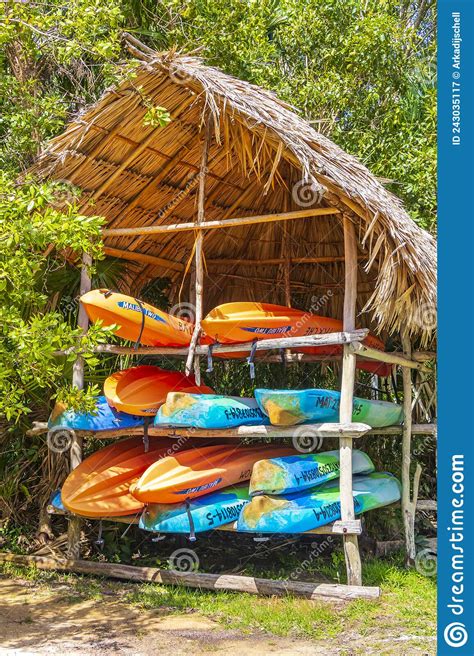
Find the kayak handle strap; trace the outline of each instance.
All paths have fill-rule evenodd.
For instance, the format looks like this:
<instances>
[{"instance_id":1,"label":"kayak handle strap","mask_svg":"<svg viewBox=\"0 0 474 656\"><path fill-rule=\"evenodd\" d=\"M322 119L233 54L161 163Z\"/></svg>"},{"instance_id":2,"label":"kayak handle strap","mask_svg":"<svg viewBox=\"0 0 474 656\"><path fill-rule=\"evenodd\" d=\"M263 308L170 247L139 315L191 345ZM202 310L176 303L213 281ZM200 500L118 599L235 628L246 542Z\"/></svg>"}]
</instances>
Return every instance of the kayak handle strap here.
<instances>
[{"instance_id":1,"label":"kayak handle strap","mask_svg":"<svg viewBox=\"0 0 474 656\"><path fill-rule=\"evenodd\" d=\"M190 503L189 499L185 499L185 507L189 523L190 529L189 540L192 542L196 541L195 529L194 522L191 511L190 507Z\"/></svg>"},{"instance_id":2,"label":"kayak handle strap","mask_svg":"<svg viewBox=\"0 0 474 656\"><path fill-rule=\"evenodd\" d=\"M206 373L211 373L213 370L213 349L217 346L219 346L219 342L215 340L215 342L211 344L208 346L207 361L207 366Z\"/></svg>"},{"instance_id":3,"label":"kayak handle strap","mask_svg":"<svg viewBox=\"0 0 474 656\"><path fill-rule=\"evenodd\" d=\"M252 345L249 356L247 358L247 362L249 366L250 377L252 380L255 379L255 365L254 361L257 345L258 340L254 339L252 343Z\"/></svg>"},{"instance_id":4,"label":"kayak handle strap","mask_svg":"<svg viewBox=\"0 0 474 656\"><path fill-rule=\"evenodd\" d=\"M105 543L103 538L102 535L103 531L103 527L102 518L99 522L98 532L98 536L96 541L95 542L96 546L101 550L103 549Z\"/></svg>"},{"instance_id":5,"label":"kayak handle strap","mask_svg":"<svg viewBox=\"0 0 474 656\"><path fill-rule=\"evenodd\" d=\"M149 426L151 423L151 418L149 417L145 417L144 422L144 431L143 435L144 451L146 454L149 450Z\"/></svg>"},{"instance_id":6,"label":"kayak handle strap","mask_svg":"<svg viewBox=\"0 0 474 656\"><path fill-rule=\"evenodd\" d=\"M133 348L136 350L140 344L144 329L145 323L145 310L141 302L138 298L134 298L139 307L141 312L141 325L138 337L137 338Z\"/></svg>"}]
</instances>

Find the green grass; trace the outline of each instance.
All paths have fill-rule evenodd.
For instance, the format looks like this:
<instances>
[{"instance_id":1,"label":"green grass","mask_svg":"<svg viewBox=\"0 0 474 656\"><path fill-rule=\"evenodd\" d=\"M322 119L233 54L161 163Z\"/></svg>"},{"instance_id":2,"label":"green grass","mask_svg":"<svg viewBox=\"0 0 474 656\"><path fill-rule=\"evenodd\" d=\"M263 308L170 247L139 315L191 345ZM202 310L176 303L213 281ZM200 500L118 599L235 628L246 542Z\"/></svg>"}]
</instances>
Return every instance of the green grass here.
<instances>
[{"instance_id":1,"label":"green grass","mask_svg":"<svg viewBox=\"0 0 474 656\"><path fill-rule=\"evenodd\" d=\"M370 634L392 628L395 634L405 633L414 636L434 636L436 631L436 581L422 576L413 570L405 570L400 563L401 558L390 561L370 560L364 562L364 581L366 585L379 585L382 589L382 598L372 601L358 599L348 603L338 604L315 602L291 597L275 598L265 598L252 595L221 592L209 592L147 584L139 585L129 596L129 601L143 608L161 609L177 613L195 611L214 618L231 628L262 630L281 636L295 636L309 638L336 637L347 631L355 631L361 635ZM326 575L333 580L339 576L333 565L324 567Z\"/></svg>"},{"instance_id":2,"label":"green grass","mask_svg":"<svg viewBox=\"0 0 474 656\"><path fill-rule=\"evenodd\" d=\"M170 587L154 584L127 584L128 593L121 596L126 602L140 608L160 610L163 614L199 613L215 620L229 628L238 629L245 633L263 631L279 636L312 639L332 638L336 640L351 633L370 637L372 648L385 638L403 634L420 637L419 644L426 646L425 638L436 634L436 580L422 576L413 570L405 570L400 557L391 560L369 559L364 561L364 582L368 585L378 585L383 589L380 600L370 601L360 599L345 603L316 602L292 597L268 598L239 593L203 591L178 587ZM5 576L27 578L31 581L48 584L58 582L70 586L70 592L63 597L71 603L84 598L101 599L104 580L81 576L41 571L34 568L22 568L6 563L0 570ZM319 567L331 581L340 579L340 558L336 555L333 561ZM125 590L123 584L107 581L107 589ZM379 654L398 653L384 650L392 647L380 642ZM348 650L352 655L359 652ZM416 646L412 640L410 647Z\"/></svg>"}]
</instances>

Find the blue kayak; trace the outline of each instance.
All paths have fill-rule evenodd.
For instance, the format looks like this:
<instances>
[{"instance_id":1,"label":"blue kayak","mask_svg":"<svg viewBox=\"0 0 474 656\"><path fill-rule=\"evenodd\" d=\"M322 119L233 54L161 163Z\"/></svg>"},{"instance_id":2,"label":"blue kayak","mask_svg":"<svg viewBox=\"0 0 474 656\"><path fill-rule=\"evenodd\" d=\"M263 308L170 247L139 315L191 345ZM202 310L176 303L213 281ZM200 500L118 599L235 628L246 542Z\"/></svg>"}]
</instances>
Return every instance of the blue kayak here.
<instances>
[{"instance_id":1,"label":"blue kayak","mask_svg":"<svg viewBox=\"0 0 474 656\"><path fill-rule=\"evenodd\" d=\"M67 514L68 512L64 506L61 499L61 490L56 490L52 495L49 504L51 510L48 509L48 512L60 514Z\"/></svg>"},{"instance_id":2,"label":"blue kayak","mask_svg":"<svg viewBox=\"0 0 474 656\"><path fill-rule=\"evenodd\" d=\"M155 419L155 425L181 427L191 427L205 429L224 429L242 426L269 425L269 420L258 406L255 399L209 394L196 394L180 392L172 392L167 395L166 402L159 409Z\"/></svg>"},{"instance_id":3,"label":"blue kayak","mask_svg":"<svg viewBox=\"0 0 474 656\"><path fill-rule=\"evenodd\" d=\"M287 494L307 489L339 477L340 473L340 454L338 449L333 451L305 454L293 455L269 459L262 459L254 464L250 481L249 491L251 496L258 494ZM352 463L353 474L372 473L375 468L369 456L360 450L353 450Z\"/></svg>"},{"instance_id":4,"label":"blue kayak","mask_svg":"<svg viewBox=\"0 0 474 656\"><path fill-rule=\"evenodd\" d=\"M321 423L325 422L334 423L339 421L340 392L331 390L320 389L286 390L255 389L255 397L260 408L270 419L271 425L288 426L308 422ZM403 406L384 401L366 399L354 397L352 421L360 422L376 428L400 424L403 419Z\"/></svg>"},{"instance_id":5,"label":"blue kayak","mask_svg":"<svg viewBox=\"0 0 474 656\"><path fill-rule=\"evenodd\" d=\"M237 530L247 532L272 533L301 533L330 523L341 518L339 480L335 479L309 490L283 496L269 496L265 495L255 496L242 510L237 523ZM393 503L400 499L401 489L399 481L390 473L370 473L372 474L355 476L353 480L353 490L355 513L360 514L366 511Z\"/></svg>"},{"instance_id":6,"label":"blue kayak","mask_svg":"<svg viewBox=\"0 0 474 656\"><path fill-rule=\"evenodd\" d=\"M139 527L145 530L164 533L183 533L188 534L197 533L214 529L224 524L236 521L242 508L247 504L249 499L248 484L237 486L232 486L189 501L189 503L169 504L148 504L141 517Z\"/></svg>"},{"instance_id":7,"label":"blue kayak","mask_svg":"<svg viewBox=\"0 0 474 656\"><path fill-rule=\"evenodd\" d=\"M61 428L75 430L105 431L108 430L134 428L143 426L145 417L132 415L114 410L108 404L105 396L98 396L96 404L96 414L78 412L58 406L52 412L48 422L48 429Z\"/></svg>"}]
</instances>

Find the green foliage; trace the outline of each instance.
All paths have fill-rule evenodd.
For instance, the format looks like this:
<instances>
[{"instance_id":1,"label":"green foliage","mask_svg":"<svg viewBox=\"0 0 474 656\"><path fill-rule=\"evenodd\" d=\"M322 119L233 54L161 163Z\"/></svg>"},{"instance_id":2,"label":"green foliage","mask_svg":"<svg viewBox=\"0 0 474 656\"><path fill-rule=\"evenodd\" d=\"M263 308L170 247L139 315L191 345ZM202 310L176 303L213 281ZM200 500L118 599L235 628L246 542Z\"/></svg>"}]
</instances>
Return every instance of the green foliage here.
<instances>
[{"instance_id":1,"label":"green foliage","mask_svg":"<svg viewBox=\"0 0 474 656\"><path fill-rule=\"evenodd\" d=\"M41 286L46 260L43 252L53 243L58 253L68 248L74 252L88 251L96 257L101 257L101 245L98 237L102 219L96 216L88 217L78 213L74 197L64 185L52 184L35 184L31 179L22 184L17 184L4 172L0 177L0 289L2 296L0 307L0 413L10 420L17 420L28 411L28 391L32 386L42 389L54 386L61 375L64 363L53 356L56 350L77 345L86 350L103 339L106 333L96 326L83 337L81 331L68 325L60 312L46 312L48 298ZM86 353L89 364L95 366L97 359Z\"/></svg>"}]
</instances>

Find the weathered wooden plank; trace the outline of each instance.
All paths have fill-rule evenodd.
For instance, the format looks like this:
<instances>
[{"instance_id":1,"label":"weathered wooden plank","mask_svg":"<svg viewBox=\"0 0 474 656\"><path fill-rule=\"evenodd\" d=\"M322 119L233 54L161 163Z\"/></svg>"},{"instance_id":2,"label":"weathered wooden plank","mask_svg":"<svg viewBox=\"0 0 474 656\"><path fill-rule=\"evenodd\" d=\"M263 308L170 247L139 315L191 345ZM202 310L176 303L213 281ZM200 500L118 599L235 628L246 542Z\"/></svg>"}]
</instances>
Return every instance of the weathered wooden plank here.
<instances>
[{"instance_id":1,"label":"weathered wooden plank","mask_svg":"<svg viewBox=\"0 0 474 656\"><path fill-rule=\"evenodd\" d=\"M10 562L19 565L28 566L35 565L38 569L63 571L105 577L115 579L171 585L178 585L201 589L234 591L266 596L285 596L289 595L314 600L326 600L337 599L348 600L360 598L367 599L377 599L380 595L380 588L326 583L313 583L289 580L278 580L264 579L247 576L166 570L149 567L144 567L80 560L55 559L41 556L23 556L0 552L0 563Z\"/></svg>"},{"instance_id":2,"label":"weathered wooden plank","mask_svg":"<svg viewBox=\"0 0 474 656\"><path fill-rule=\"evenodd\" d=\"M241 217L203 222L199 227L203 230L208 230L238 227L244 225L252 225L271 222L291 220L321 216L340 214L340 209L332 207L317 208L301 210L291 212ZM184 231L191 231L196 229L196 223L192 222L184 223L185 222L166 225L146 226L131 228L114 228L101 230L103 237L131 236L140 235L150 235L183 232Z\"/></svg>"},{"instance_id":3,"label":"weathered wooden plank","mask_svg":"<svg viewBox=\"0 0 474 656\"><path fill-rule=\"evenodd\" d=\"M308 336L279 338L261 340L256 343L256 351L265 351L284 348L298 348L345 344L365 338L369 331L365 329ZM122 355L162 355L180 357L187 357L189 348L156 347L142 346L136 347L126 347L113 344L99 344L93 350L98 353L110 353ZM226 353L241 353L246 354L251 351L254 342L247 342L236 344L221 344L214 346L213 353L221 354ZM195 354L208 357L209 346L205 345L196 346ZM65 350L57 350L54 355L66 355L74 352L74 348Z\"/></svg>"},{"instance_id":4,"label":"weathered wooden plank","mask_svg":"<svg viewBox=\"0 0 474 656\"><path fill-rule=\"evenodd\" d=\"M301 533L290 535L309 535L313 534L318 535L347 535L351 534L358 535L362 534L362 524L360 519L354 519L356 520L346 521L338 520L329 524ZM232 522L221 526L216 529L222 531L232 531L236 532L236 522Z\"/></svg>"},{"instance_id":5,"label":"weathered wooden plank","mask_svg":"<svg viewBox=\"0 0 474 656\"><path fill-rule=\"evenodd\" d=\"M417 503L416 510L425 511L437 511L437 501L435 500L422 499L417 501Z\"/></svg>"},{"instance_id":6,"label":"weathered wooden plank","mask_svg":"<svg viewBox=\"0 0 474 656\"><path fill-rule=\"evenodd\" d=\"M214 437L218 436L222 438L230 437L233 438L240 436L233 434L228 436L228 430L224 430L216 431L216 435L209 434L210 432L203 429L188 430L184 429L167 429L167 435L172 432L174 437L180 437L185 434L197 437ZM370 429L365 432L361 432L354 436L354 438L361 436L386 436L401 435L403 431L403 426L393 426L389 427L374 429ZM142 427L133 429L123 429L111 431L102 431L101 436L105 438L118 437L122 437L128 435L140 435L143 431ZM437 432L436 424L413 424L412 429L412 435L431 435L436 436ZM33 427L26 432L29 437L46 433L48 430L47 422L33 422ZM160 429L153 427L149 427L152 436L155 430L165 431L166 429ZM301 425L294 428L295 432L301 433ZM82 434L85 437L91 435L90 431ZM281 428L277 430L280 436ZM233 432L239 429L232 429Z\"/></svg>"}]
</instances>

